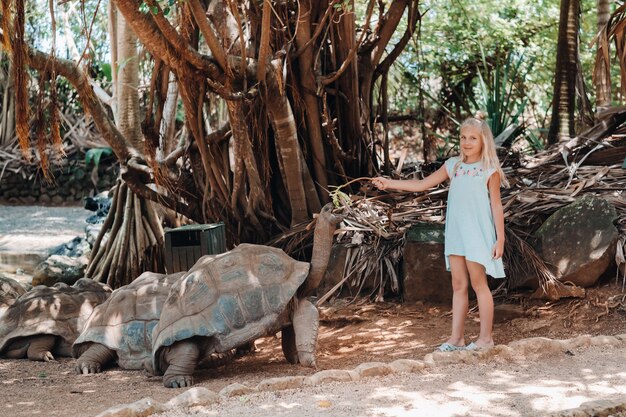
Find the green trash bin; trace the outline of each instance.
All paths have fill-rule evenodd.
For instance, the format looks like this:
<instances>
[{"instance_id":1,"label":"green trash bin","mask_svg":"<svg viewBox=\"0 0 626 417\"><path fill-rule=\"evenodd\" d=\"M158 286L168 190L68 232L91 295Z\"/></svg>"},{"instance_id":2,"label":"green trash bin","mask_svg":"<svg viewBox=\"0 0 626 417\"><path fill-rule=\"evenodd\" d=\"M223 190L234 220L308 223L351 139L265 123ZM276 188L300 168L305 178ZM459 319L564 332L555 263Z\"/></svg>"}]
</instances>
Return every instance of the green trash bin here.
<instances>
[{"instance_id":1,"label":"green trash bin","mask_svg":"<svg viewBox=\"0 0 626 417\"><path fill-rule=\"evenodd\" d=\"M220 223L192 225L183 226L165 231L165 263L167 274L189 270L201 256L226 252L226 244L224 223Z\"/></svg>"}]
</instances>

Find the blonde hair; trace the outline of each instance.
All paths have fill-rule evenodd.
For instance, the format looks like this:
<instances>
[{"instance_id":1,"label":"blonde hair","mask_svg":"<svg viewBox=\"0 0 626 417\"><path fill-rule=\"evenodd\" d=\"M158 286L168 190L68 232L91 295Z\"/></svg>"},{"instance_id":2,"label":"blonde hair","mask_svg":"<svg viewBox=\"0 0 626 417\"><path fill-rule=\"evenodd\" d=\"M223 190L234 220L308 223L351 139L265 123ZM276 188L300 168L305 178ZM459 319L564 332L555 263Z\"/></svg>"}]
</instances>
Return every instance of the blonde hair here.
<instances>
[{"instance_id":1,"label":"blonde hair","mask_svg":"<svg viewBox=\"0 0 626 417\"><path fill-rule=\"evenodd\" d=\"M486 117L484 113L480 111L475 114L475 116L464 120L460 127L460 131L469 126L477 128L481 132L480 139L481 137L482 147L481 162L485 170L495 169L495 171L499 173L501 185L508 188L509 187L509 183L502 169L496 153L496 147L492 132L489 126L485 121ZM454 165L453 173L456 171L461 163L466 161L466 157L463 152L463 148L459 146L460 150L460 160Z\"/></svg>"}]
</instances>

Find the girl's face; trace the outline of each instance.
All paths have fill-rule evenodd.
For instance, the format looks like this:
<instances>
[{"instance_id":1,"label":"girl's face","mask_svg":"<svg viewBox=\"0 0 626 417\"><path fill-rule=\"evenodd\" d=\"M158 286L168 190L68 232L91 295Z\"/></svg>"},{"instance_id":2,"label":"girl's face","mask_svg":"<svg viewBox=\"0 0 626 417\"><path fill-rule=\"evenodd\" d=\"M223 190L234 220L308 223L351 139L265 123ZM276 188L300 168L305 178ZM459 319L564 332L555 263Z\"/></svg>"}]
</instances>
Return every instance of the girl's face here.
<instances>
[{"instance_id":1,"label":"girl's face","mask_svg":"<svg viewBox=\"0 0 626 417\"><path fill-rule=\"evenodd\" d=\"M463 154L468 158L474 160L480 159L482 155L482 150L483 146L482 141L482 132L480 128L475 126L468 125L461 129L460 140L460 144Z\"/></svg>"}]
</instances>

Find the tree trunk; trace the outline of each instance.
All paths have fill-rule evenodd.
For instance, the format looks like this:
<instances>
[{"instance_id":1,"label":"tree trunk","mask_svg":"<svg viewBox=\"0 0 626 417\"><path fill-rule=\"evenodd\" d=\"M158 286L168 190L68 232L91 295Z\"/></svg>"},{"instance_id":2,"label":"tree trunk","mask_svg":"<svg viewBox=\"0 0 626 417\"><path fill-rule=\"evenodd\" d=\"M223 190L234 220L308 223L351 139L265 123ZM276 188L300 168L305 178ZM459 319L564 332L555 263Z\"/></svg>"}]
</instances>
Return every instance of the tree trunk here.
<instances>
[{"instance_id":1,"label":"tree trunk","mask_svg":"<svg viewBox=\"0 0 626 417\"><path fill-rule=\"evenodd\" d=\"M553 104L552 117L548 138L548 143L565 142L575 136L575 128L574 124L576 99L576 82L578 75L578 50L580 15L580 0L561 0L559 28L557 46L557 54Z\"/></svg>"},{"instance_id":2,"label":"tree trunk","mask_svg":"<svg viewBox=\"0 0 626 417\"><path fill-rule=\"evenodd\" d=\"M151 201L147 201L137 195L124 183L119 183L107 220L98 237L98 243L108 234L107 245L98 245L94 247L87 275L98 281L105 282L113 288L129 284L144 271L164 272L163 252L164 234L159 217ZM139 95L139 60L136 47L137 39L132 29L123 16L117 16L117 11L113 10L110 14L111 20L111 38L117 40L117 46L112 51L115 86L113 100L117 126L121 134L137 149L144 149L140 120Z\"/></svg>"},{"instance_id":3,"label":"tree trunk","mask_svg":"<svg viewBox=\"0 0 626 417\"><path fill-rule=\"evenodd\" d=\"M350 160L346 162L348 176L355 177L362 173L373 173L363 151L372 138L372 134L370 121L372 84L367 81L372 79L374 68L371 61L364 57L363 65L358 66L355 60L337 81L337 89L340 94L336 94L334 106L338 117L338 137L342 148L349 152ZM334 66L337 70L347 58L353 48L357 48L355 34L356 30L355 14L349 14L341 18L338 23L334 25L333 31L336 41L336 51L333 56Z\"/></svg>"},{"instance_id":4,"label":"tree trunk","mask_svg":"<svg viewBox=\"0 0 626 417\"><path fill-rule=\"evenodd\" d=\"M7 70L5 73L4 68L0 69L0 85L2 89L2 106L0 122L0 145L5 145L13 141L15 136L15 99L13 78L9 75L12 73L11 64L12 66L11 60L7 59ZM0 59L4 60L4 53L0 53Z\"/></svg>"},{"instance_id":5,"label":"tree trunk","mask_svg":"<svg viewBox=\"0 0 626 417\"><path fill-rule=\"evenodd\" d=\"M160 152L159 159L163 159L172 152L173 152L177 145L174 140L176 129L176 120L178 109L178 86L174 74L170 72L168 82L167 97L164 106L162 123L160 129L162 140L160 148Z\"/></svg>"},{"instance_id":6,"label":"tree trunk","mask_svg":"<svg viewBox=\"0 0 626 417\"><path fill-rule=\"evenodd\" d=\"M281 80L277 80L268 84L267 104L268 114L274 131L277 148L284 172L284 179L287 187L291 210L291 226L304 222L309 219L306 194L304 190L302 166L300 156L294 117L290 104L285 93L281 93L282 86L276 84ZM280 62L273 62L274 68L281 70L282 66Z\"/></svg>"},{"instance_id":7,"label":"tree trunk","mask_svg":"<svg viewBox=\"0 0 626 417\"><path fill-rule=\"evenodd\" d=\"M606 60L602 59L597 62L599 67L594 70L594 80L596 92L596 115L608 109L611 105L611 88L608 68L605 68L606 64ZM609 20L611 12L611 0L597 0L597 25L599 36L606 38L605 27ZM608 48L610 44L609 44L608 37L605 41L604 45ZM609 51L607 51L608 56Z\"/></svg>"},{"instance_id":8,"label":"tree trunk","mask_svg":"<svg viewBox=\"0 0 626 417\"><path fill-rule=\"evenodd\" d=\"M111 208L92 250L92 257L85 275L99 282L105 282L114 289L128 284L145 271L164 272L163 251L163 230L161 226L161 221L155 210L152 202L143 199L132 192L125 182L119 181L115 188ZM108 239L104 245L102 240L108 234Z\"/></svg>"},{"instance_id":9,"label":"tree trunk","mask_svg":"<svg viewBox=\"0 0 626 417\"><path fill-rule=\"evenodd\" d=\"M328 175L326 171L326 161L323 143L319 99L316 93L318 89L314 72L314 63L313 48L305 48L305 46L311 39L311 19L312 9L310 0L303 0L300 4L300 18L296 33L296 44L299 49L303 49L302 54L298 58L298 62L299 74L302 85L302 92L304 100L307 132L311 146L313 169L318 186L317 187L318 196L323 203L328 202Z\"/></svg>"},{"instance_id":10,"label":"tree trunk","mask_svg":"<svg viewBox=\"0 0 626 417\"><path fill-rule=\"evenodd\" d=\"M117 37L117 51L118 55L115 68L118 75L116 82L115 97L117 112L117 116L116 123L120 131L129 142L137 149L142 149L143 145L140 121L139 100L138 87L139 89L139 65L136 45L137 39L132 29L123 16L116 16L117 29L113 38Z\"/></svg>"}]
</instances>

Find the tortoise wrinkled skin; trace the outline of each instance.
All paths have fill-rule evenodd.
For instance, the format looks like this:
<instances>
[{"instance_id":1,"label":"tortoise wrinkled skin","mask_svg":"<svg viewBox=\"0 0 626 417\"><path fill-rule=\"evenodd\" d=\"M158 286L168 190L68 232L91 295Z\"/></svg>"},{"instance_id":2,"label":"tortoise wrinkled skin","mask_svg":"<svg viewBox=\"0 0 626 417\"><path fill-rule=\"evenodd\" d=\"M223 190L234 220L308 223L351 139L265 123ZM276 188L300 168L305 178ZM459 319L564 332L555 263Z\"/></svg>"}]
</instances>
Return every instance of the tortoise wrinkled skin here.
<instances>
[{"instance_id":1,"label":"tortoise wrinkled skin","mask_svg":"<svg viewBox=\"0 0 626 417\"><path fill-rule=\"evenodd\" d=\"M32 360L54 360L54 355L61 356L71 356L71 345L76 339L95 307L107 299L111 293L111 289L107 285L85 278L81 278L72 286L62 283L58 283L51 287L41 286L35 287L15 300L0 318L0 356L12 358L20 358L27 357Z\"/></svg>"},{"instance_id":2,"label":"tortoise wrinkled skin","mask_svg":"<svg viewBox=\"0 0 626 417\"><path fill-rule=\"evenodd\" d=\"M164 376L163 382L166 387L185 387L193 384L193 372L199 362L209 355L233 349L252 342L259 337L282 331L283 351L288 361L315 367L315 348L319 318L317 309L305 296L318 285L318 280L299 297L298 292L310 275L310 264L294 260L279 249L261 245L241 244L230 252L202 257L172 288L163 308L160 320L153 333L152 368L153 373ZM327 265L332 243L332 232L340 219L332 215L332 205L327 205L318 218L313 254L315 275L323 274Z\"/></svg>"}]
</instances>

